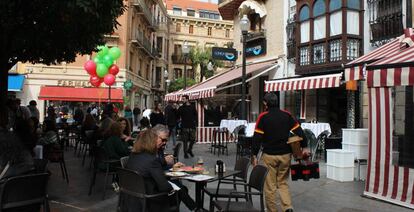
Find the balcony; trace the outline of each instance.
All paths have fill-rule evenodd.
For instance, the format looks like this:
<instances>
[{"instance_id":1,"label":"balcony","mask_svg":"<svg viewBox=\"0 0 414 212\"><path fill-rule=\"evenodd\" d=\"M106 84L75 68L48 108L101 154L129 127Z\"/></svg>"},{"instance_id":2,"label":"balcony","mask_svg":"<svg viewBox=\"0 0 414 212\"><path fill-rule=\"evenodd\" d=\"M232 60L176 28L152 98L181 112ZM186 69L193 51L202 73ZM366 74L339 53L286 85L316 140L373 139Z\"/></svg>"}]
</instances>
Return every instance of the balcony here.
<instances>
[{"instance_id":1,"label":"balcony","mask_svg":"<svg viewBox=\"0 0 414 212\"><path fill-rule=\"evenodd\" d=\"M235 15L237 11L238 13L238 8L240 5L244 0L219 0L218 3L218 7L220 14L224 20L233 20Z\"/></svg>"},{"instance_id":2,"label":"balcony","mask_svg":"<svg viewBox=\"0 0 414 212\"><path fill-rule=\"evenodd\" d=\"M374 22L370 23L371 30L372 36L371 43L377 43L375 42L387 41L400 35L403 33L403 22L402 18L403 18L401 11L399 12L379 17Z\"/></svg>"},{"instance_id":3,"label":"balcony","mask_svg":"<svg viewBox=\"0 0 414 212\"><path fill-rule=\"evenodd\" d=\"M258 39L262 38L266 38L266 34L265 30L261 30L259 31L249 31L248 36L247 34L246 42L252 41Z\"/></svg>"},{"instance_id":4,"label":"balcony","mask_svg":"<svg viewBox=\"0 0 414 212\"><path fill-rule=\"evenodd\" d=\"M161 51L159 51L158 47L154 46L153 45L152 52L153 56L159 58L161 57Z\"/></svg>"},{"instance_id":5,"label":"balcony","mask_svg":"<svg viewBox=\"0 0 414 212\"><path fill-rule=\"evenodd\" d=\"M144 0L133 0L132 5L137 9L138 13L138 14L142 14L149 25L149 28L155 31L157 27L158 23L154 17L153 17L151 12Z\"/></svg>"},{"instance_id":6,"label":"balcony","mask_svg":"<svg viewBox=\"0 0 414 212\"><path fill-rule=\"evenodd\" d=\"M173 54L171 57L173 64L185 64L185 60L184 55L180 54ZM187 60L187 65L191 65L191 61L188 57Z\"/></svg>"},{"instance_id":7,"label":"balcony","mask_svg":"<svg viewBox=\"0 0 414 212\"><path fill-rule=\"evenodd\" d=\"M137 30L135 34L134 38L132 41L132 43L137 45L137 47L144 50L150 57L154 57L153 53L153 49L152 49L150 41L145 37L143 32L139 30Z\"/></svg>"}]
</instances>

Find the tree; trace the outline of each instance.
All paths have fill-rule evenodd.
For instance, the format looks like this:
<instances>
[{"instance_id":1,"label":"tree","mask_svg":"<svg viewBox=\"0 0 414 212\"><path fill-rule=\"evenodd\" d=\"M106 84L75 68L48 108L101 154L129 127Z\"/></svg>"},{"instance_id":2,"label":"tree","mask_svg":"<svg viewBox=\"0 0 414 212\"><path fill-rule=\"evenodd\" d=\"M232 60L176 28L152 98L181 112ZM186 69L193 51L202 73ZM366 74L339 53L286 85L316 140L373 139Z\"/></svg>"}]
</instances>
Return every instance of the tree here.
<instances>
[{"instance_id":1,"label":"tree","mask_svg":"<svg viewBox=\"0 0 414 212\"><path fill-rule=\"evenodd\" d=\"M208 63L211 61L215 67L221 67L224 65L221 61L213 59L212 56L212 49L210 48L204 48L204 49L198 46L196 47L191 49L189 56L189 57L192 62L193 71L194 70L200 66L200 80L198 81L202 82L204 75L207 79L208 78L214 75L214 70L212 71L208 70L207 67Z\"/></svg>"},{"instance_id":2,"label":"tree","mask_svg":"<svg viewBox=\"0 0 414 212\"><path fill-rule=\"evenodd\" d=\"M172 92L177 91L184 88L184 79L183 77L181 78L177 78L177 79L172 81L168 88L168 92ZM197 84L196 83L195 79L189 78L186 79L187 87L187 88L195 84Z\"/></svg>"},{"instance_id":3,"label":"tree","mask_svg":"<svg viewBox=\"0 0 414 212\"><path fill-rule=\"evenodd\" d=\"M89 54L96 49L97 46L104 44L104 35L113 33L116 28L119 24L116 19L123 14L125 7L122 0L74 0L56 1L34 0L29 1L21 0L14 0L12 1L0 1L0 43L2 47L0 54L0 106L4 107L7 96L7 92L8 70L19 61L24 62L51 64L62 62L73 62L78 54ZM8 111L1 107L0 111ZM4 126L3 120L0 126Z\"/></svg>"}]
</instances>

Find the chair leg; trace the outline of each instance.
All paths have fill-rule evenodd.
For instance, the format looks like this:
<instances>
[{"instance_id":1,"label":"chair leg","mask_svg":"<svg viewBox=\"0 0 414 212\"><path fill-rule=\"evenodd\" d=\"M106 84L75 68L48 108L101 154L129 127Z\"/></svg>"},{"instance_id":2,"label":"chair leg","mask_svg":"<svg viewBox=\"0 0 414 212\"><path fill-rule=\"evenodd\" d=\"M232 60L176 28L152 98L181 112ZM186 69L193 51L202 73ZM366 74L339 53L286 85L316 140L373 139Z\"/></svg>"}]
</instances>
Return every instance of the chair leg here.
<instances>
[{"instance_id":1,"label":"chair leg","mask_svg":"<svg viewBox=\"0 0 414 212\"><path fill-rule=\"evenodd\" d=\"M87 152L89 152L89 148L90 149L88 144L83 144L85 145L85 149L83 153L82 166L83 167L85 163L86 153Z\"/></svg>"},{"instance_id":2,"label":"chair leg","mask_svg":"<svg viewBox=\"0 0 414 212\"><path fill-rule=\"evenodd\" d=\"M60 160L59 164L60 166L63 179L65 179L65 176L62 162Z\"/></svg>"},{"instance_id":3,"label":"chair leg","mask_svg":"<svg viewBox=\"0 0 414 212\"><path fill-rule=\"evenodd\" d=\"M50 212L50 208L48 199L47 198L44 200L43 207L43 212Z\"/></svg>"}]
</instances>

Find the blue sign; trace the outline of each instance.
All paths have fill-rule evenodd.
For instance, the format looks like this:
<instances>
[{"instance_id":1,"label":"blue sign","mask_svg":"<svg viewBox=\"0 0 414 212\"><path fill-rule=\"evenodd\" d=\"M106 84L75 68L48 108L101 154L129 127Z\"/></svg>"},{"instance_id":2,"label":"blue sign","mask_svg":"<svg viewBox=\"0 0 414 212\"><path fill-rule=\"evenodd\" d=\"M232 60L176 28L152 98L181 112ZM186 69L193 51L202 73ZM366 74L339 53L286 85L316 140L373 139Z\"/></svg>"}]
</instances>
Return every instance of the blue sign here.
<instances>
[{"instance_id":1,"label":"blue sign","mask_svg":"<svg viewBox=\"0 0 414 212\"><path fill-rule=\"evenodd\" d=\"M227 48L213 47L212 50L212 58L215 59L219 60L236 61L237 59L237 52L235 49L231 48Z\"/></svg>"},{"instance_id":2,"label":"blue sign","mask_svg":"<svg viewBox=\"0 0 414 212\"><path fill-rule=\"evenodd\" d=\"M261 55L266 54L266 39L264 38L260 38L262 39L258 39L247 42L246 47L246 57L250 57L257 56Z\"/></svg>"}]
</instances>

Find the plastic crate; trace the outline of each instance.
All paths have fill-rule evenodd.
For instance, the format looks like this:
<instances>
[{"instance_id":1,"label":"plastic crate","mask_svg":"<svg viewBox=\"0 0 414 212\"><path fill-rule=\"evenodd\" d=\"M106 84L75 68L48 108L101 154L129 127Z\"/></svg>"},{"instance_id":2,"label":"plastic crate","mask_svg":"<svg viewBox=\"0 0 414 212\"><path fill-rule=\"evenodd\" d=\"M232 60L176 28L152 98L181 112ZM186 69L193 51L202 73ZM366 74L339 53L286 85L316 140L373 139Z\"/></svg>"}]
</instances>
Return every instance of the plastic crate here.
<instances>
[{"instance_id":1,"label":"plastic crate","mask_svg":"<svg viewBox=\"0 0 414 212\"><path fill-rule=\"evenodd\" d=\"M348 129L344 128L343 130L342 128L342 143L354 144L357 145L368 144L368 129L363 128L355 129Z\"/></svg>"},{"instance_id":2,"label":"plastic crate","mask_svg":"<svg viewBox=\"0 0 414 212\"><path fill-rule=\"evenodd\" d=\"M343 182L353 181L354 179L354 167L339 167L328 165L327 166L327 178L338 181Z\"/></svg>"},{"instance_id":3,"label":"plastic crate","mask_svg":"<svg viewBox=\"0 0 414 212\"><path fill-rule=\"evenodd\" d=\"M358 145L347 143L342 143L342 149L354 152L354 159L368 159L368 144L362 144Z\"/></svg>"},{"instance_id":4,"label":"plastic crate","mask_svg":"<svg viewBox=\"0 0 414 212\"><path fill-rule=\"evenodd\" d=\"M339 167L350 167L354 166L354 152L346 150L340 149L328 149L327 152L327 165L329 165Z\"/></svg>"}]
</instances>

